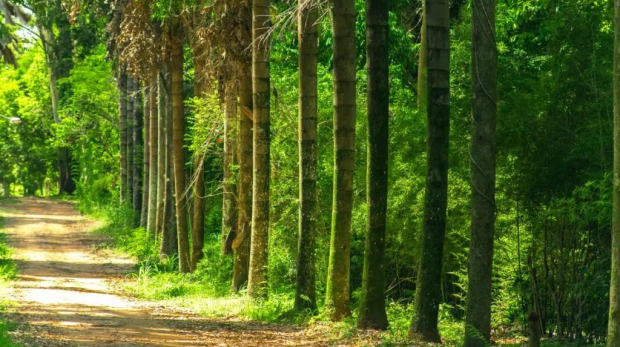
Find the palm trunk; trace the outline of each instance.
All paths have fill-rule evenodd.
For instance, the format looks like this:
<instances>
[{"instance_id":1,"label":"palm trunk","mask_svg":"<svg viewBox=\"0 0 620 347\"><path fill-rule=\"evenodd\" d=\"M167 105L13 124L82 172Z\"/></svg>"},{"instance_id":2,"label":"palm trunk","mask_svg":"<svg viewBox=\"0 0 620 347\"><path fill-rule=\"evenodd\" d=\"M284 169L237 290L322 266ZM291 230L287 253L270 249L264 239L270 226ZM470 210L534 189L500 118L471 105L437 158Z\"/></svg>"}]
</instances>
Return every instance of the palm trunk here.
<instances>
[{"instance_id":1,"label":"palm trunk","mask_svg":"<svg viewBox=\"0 0 620 347\"><path fill-rule=\"evenodd\" d=\"M270 26L270 0L254 0L252 4L252 31L253 35L252 46L253 81L253 127L254 167L253 186L252 229L248 291L249 297L263 297L267 295L268 232L269 228L269 206L270 168L270 67L269 63L270 53L270 40L268 33Z\"/></svg>"},{"instance_id":2,"label":"palm trunk","mask_svg":"<svg viewBox=\"0 0 620 347\"><path fill-rule=\"evenodd\" d=\"M466 330L464 347L482 347L490 343L491 289L495 214L496 142L495 134L497 107L497 55L495 37L495 0L474 0L472 4L473 21L472 34L472 89L473 93L472 108L471 162L470 161L472 193L471 207L472 211L471 234L469 257L469 278L466 315Z\"/></svg>"},{"instance_id":3,"label":"palm trunk","mask_svg":"<svg viewBox=\"0 0 620 347\"><path fill-rule=\"evenodd\" d=\"M352 200L355 153L356 81L356 44L355 31L356 13L354 0L333 1L334 75L334 131L335 143L333 209L331 238L326 297L325 305L330 312L332 320L339 320L350 315L349 303L350 299L349 280Z\"/></svg>"},{"instance_id":4,"label":"palm trunk","mask_svg":"<svg viewBox=\"0 0 620 347\"><path fill-rule=\"evenodd\" d=\"M175 196L177 223L178 253L179 257L179 272L186 273L190 271L190 262L189 245L187 225L187 211L185 195L185 166L184 129L185 125L184 118L183 91L183 48L181 34L181 26L177 22L172 29L171 51L172 69L172 104L173 126L173 153L175 192Z\"/></svg>"},{"instance_id":5,"label":"palm trunk","mask_svg":"<svg viewBox=\"0 0 620 347\"><path fill-rule=\"evenodd\" d=\"M367 0L366 5L367 27L366 25L367 72L368 142L367 187L367 226L365 244L362 290L362 296L357 324L359 328L387 329L388 323L385 307L385 250L386 220L388 185L389 103L390 96L389 83L389 51L388 0Z\"/></svg>"},{"instance_id":6,"label":"palm trunk","mask_svg":"<svg viewBox=\"0 0 620 347\"><path fill-rule=\"evenodd\" d=\"M225 88L225 117L223 167L224 171L223 182L224 189L223 194L223 202L222 249L222 254L228 254L232 250L226 241L230 233L231 238L237 234L237 203L236 198L237 186L233 178L234 173L233 170L237 163L236 157L237 135L236 127L237 125L237 99L236 86L234 81L226 83Z\"/></svg>"},{"instance_id":7,"label":"palm trunk","mask_svg":"<svg viewBox=\"0 0 620 347\"><path fill-rule=\"evenodd\" d=\"M441 282L444 241L445 237L448 181L448 162L450 119L450 77L449 6L448 0L427 0L425 17L428 53L428 73L422 73L428 77L427 84L429 93L427 111L428 122L427 149L427 174L425 198L425 213L422 248L417 280L414 315L409 336L428 342L441 342L438 327L438 315L441 298Z\"/></svg>"},{"instance_id":8,"label":"palm trunk","mask_svg":"<svg viewBox=\"0 0 620 347\"><path fill-rule=\"evenodd\" d=\"M173 161L172 108L172 99L166 96L165 103L165 165L166 169L165 178L165 189L164 205L163 230L161 246L161 255L170 257L177 254L178 247L176 213L175 207L174 168ZM170 74L166 74L165 84L169 89L172 83ZM167 61L166 71L171 71L170 61ZM170 89L166 95L172 95Z\"/></svg>"},{"instance_id":9,"label":"palm trunk","mask_svg":"<svg viewBox=\"0 0 620 347\"><path fill-rule=\"evenodd\" d=\"M142 207L142 194L141 190L142 184L141 180L142 172L142 163L144 159L141 154L142 147L144 146L142 134L143 123L142 118L142 100L140 90L140 81L136 80L134 86L134 121L135 119L134 128L134 149L133 182L133 197L134 223L134 227L138 227L140 222L140 215Z\"/></svg>"},{"instance_id":10,"label":"palm trunk","mask_svg":"<svg viewBox=\"0 0 620 347\"><path fill-rule=\"evenodd\" d=\"M120 202L122 207L126 203L127 199L127 124L127 75L124 67L121 66L118 79L119 99L119 106L120 122L119 126L120 130L120 165L121 169L120 186Z\"/></svg>"},{"instance_id":11,"label":"palm trunk","mask_svg":"<svg viewBox=\"0 0 620 347\"><path fill-rule=\"evenodd\" d=\"M133 186L134 156L133 152L134 148L133 134L134 130L134 101L133 97L134 91L134 80L129 74L127 77L127 99L126 103L127 109L127 170L127 179L126 183L127 193L127 198L131 207L133 208L133 194L132 190Z\"/></svg>"},{"instance_id":12,"label":"palm trunk","mask_svg":"<svg viewBox=\"0 0 620 347\"><path fill-rule=\"evenodd\" d=\"M613 186L612 245L611 251L612 257L611 265L610 302L607 344L608 347L616 346L620 345L620 52L618 51L620 48L620 0L614 0L614 57L613 88L614 122L613 126L614 134L614 173Z\"/></svg>"},{"instance_id":13,"label":"palm trunk","mask_svg":"<svg viewBox=\"0 0 620 347\"><path fill-rule=\"evenodd\" d=\"M239 212L238 216L237 233L233 243L233 248L235 251L235 258L233 272L232 291L238 291L248 282L251 238L252 205L253 159L252 111L253 107L252 90L252 78L249 63L244 70L245 72L241 78L240 85L240 100L239 133L238 153L239 171L238 198L238 204Z\"/></svg>"},{"instance_id":14,"label":"palm trunk","mask_svg":"<svg viewBox=\"0 0 620 347\"><path fill-rule=\"evenodd\" d=\"M150 83L145 81L144 96L144 109L143 113L144 125L144 149L143 154L144 162L143 169L142 206L140 220L140 227L146 228L148 217L149 195L149 185L150 181L149 177L150 163Z\"/></svg>"},{"instance_id":15,"label":"palm trunk","mask_svg":"<svg viewBox=\"0 0 620 347\"><path fill-rule=\"evenodd\" d=\"M166 175L166 137L165 127L167 108L168 96L167 96L165 76L168 70L164 68L162 73L158 74L157 80L158 92L158 141L156 145L158 154L157 157L157 169L156 214L155 231L156 235L163 235L165 222L164 218L165 212Z\"/></svg>"},{"instance_id":16,"label":"palm trunk","mask_svg":"<svg viewBox=\"0 0 620 347\"><path fill-rule=\"evenodd\" d=\"M158 236L156 232L157 194L157 182L158 176L157 167L158 159L157 152L158 138L157 97L158 93L157 88L157 76L154 72L151 77L150 98L150 119L149 124L150 128L149 133L150 137L149 141L150 151L150 160L149 177L150 181L149 186L149 202L147 222L147 230L150 235L156 239Z\"/></svg>"},{"instance_id":17,"label":"palm trunk","mask_svg":"<svg viewBox=\"0 0 620 347\"><path fill-rule=\"evenodd\" d=\"M317 190L316 186L317 176L317 67L318 41L317 31L318 11L309 0L299 0L298 28L299 32L299 163L299 196L300 200L299 217L299 226L295 307L298 311L306 309L316 310L315 284L315 255Z\"/></svg>"}]
</instances>

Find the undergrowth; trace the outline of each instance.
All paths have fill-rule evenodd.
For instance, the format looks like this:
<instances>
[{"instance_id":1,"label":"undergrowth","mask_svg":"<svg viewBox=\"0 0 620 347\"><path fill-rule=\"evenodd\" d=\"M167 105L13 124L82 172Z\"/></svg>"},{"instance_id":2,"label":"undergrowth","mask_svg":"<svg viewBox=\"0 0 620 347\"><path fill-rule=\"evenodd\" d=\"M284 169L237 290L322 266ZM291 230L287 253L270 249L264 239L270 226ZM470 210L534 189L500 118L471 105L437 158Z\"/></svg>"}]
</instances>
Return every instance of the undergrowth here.
<instances>
[{"instance_id":1,"label":"undergrowth","mask_svg":"<svg viewBox=\"0 0 620 347\"><path fill-rule=\"evenodd\" d=\"M11 284L11 280L15 278L17 271L15 264L11 258L12 250L7 245L7 240L6 236L2 231L4 224L4 218L0 215L0 346L7 347L17 347L21 346L11 341L9 331L13 329L13 325L4 319L3 313L12 303L7 298L7 294ZM7 202L5 199L3 202Z\"/></svg>"}]
</instances>

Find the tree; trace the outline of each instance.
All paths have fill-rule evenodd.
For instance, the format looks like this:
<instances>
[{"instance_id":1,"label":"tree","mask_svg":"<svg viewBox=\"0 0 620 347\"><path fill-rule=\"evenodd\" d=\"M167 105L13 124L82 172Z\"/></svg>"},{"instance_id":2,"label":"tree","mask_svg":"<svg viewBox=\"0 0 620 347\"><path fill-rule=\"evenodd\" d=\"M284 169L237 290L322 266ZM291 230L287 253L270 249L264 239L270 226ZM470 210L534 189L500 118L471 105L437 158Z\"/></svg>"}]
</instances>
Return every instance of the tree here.
<instances>
[{"instance_id":1,"label":"tree","mask_svg":"<svg viewBox=\"0 0 620 347\"><path fill-rule=\"evenodd\" d=\"M133 183L134 161L134 142L133 138L134 128L134 115L134 79L129 73L127 76L127 90L126 94L127 100L126 99L127 113L127 131L126 129L127 145L126 151L127 157L127 182L126 180L127 197L130 207L133 208Z\"/></svg>"},{"instance_id":2,"label":"tree","mask_svg":"<svg viewBox=\"0 0 620 347\"><path fill-rule=\"evenodd\" d=\"M351 217L352 210L353 176L355 157L356 78L356 44L355 31L356 13L354 0L343 0L333 2L334 100L334 129L335 145L332 225L325 306L331 311L331 319L340 320L344 317L350 315L349 303L350 299L349 280L350 257Z\"/></svg>"},{"instance_id":3,"label":"tree","mask_svg":"<svg viewBox=\"0 0 620 347\"><path fill-rule=\"evenodd\" d=\"M187 225L187 209L185 195L186 184L185 181L185 159L184 138L185 128L183 96L183 51L182 28L180 23L173 23L171 27L171 64L172 86L172 136L175 196L178 247L179 265L179 272L186 273L190 271L190 262L189 245Z\"/></svg>"},{"instance_id":4,"label":"tree","mask_svg":"<svg viewBox=\"0 0 620 347\"><path fill-rule=\"evenodd\" d=\"M610 301L607 346L610 347L620 345L620 50L620 0L614 0L614 45L613 68L613 111L614 115L613 130L614 151L613 196L612 230L611 267Z\"/></svg>"},{"instance_id":5,"label":"tree","mask_svg":"<svg viewBox=\"0 0 620 347\"><path fill-rule=\"evenodd\" d=\"M222 254L228 253L226 242L228 234L236 234L238 220L236 195L237 187L234 171L237 164L236 150L237 144L237 99L236 84L234 80L224 83L225 107L224 136L223 171L223 183L224 189L223 193L222 222Z\"/></svg>"},{"instance_id":6,"label":"tree","mask_svg":"<svg viewBox=\"0 0 620 347\"><path fill-rule=\"evenodd\" d=\"M158 93L157 82L158 78L156 72L152 72L150 80L150 117L149 124L150 128L149 133L149 145L150 149L149 153L150 157L149 161L150 165L149 170L149 201L147 223L147 230L150 235L155 238L157 237L156 223L157 203L158 171L157 163L158 165L158 130L159 126L158 121L158 106L157 99Z\"/></svg>"},{"instance_id":7,"label":"tree","mask_svg":"<svg viewBox=\"0 0 620 347\"><path fill-rule=\"evenodd\" d=\"M191 270L195 272L198 262L203 258L205 213L205 197L206 193L205 184L205 159L204 155L197 154L195 161L194 186L193 195L194 201L193 205L192 244L192 255ZM205 94L204 69L205 65L204 52L201 48L200 44L194 46L194 70L195 68L194 93L195 97L203 98Z\"/></svg>"},{"instance_id":8,"label":"tree","mask_svg":"<svg viewBox=\"0 0 620 347\"><path fill-rule=\"evenodd\" d=\"M470 155L472 197L471 204L471 236L469 256L467 303L466 316L466 332L464 346L469 347L485 346L490 341L491 290L495 215L496 143L495 135L497 107L497 54L495 38L495 0L474 0L472 7L473 18L472 37L472 129Z\"/></svg>"},{"instance_id":9,"label":"tree","mask_svg":"<svg viewBox=\"0 0 620 347\"><path fill-rule=\"evenodd\" d=\"M387 329L388 323L385 307L385 248L388 183L389 103L390 99L389 78L389 23L388 0L366 0L366 16L367 79L368 131L367 198L367 227L365 239L364 266L362 288L362 297L357 324L361 328Z\"/></svg>"},{"instance_id":10,"label":"tree","mask_svg":"<svg viewBox=\"0 0 620 347\"><path fill-rule=\"evenodd\" d=\"M119 67L118 80L117 80L119 92L119 112L120 116L119 121L120 151L120 170L121 174L120 179L120 201L121 205L125 204L127 200L127 163L127 75L124 66Z\"/></svg>"},{"instance_id":11,"label":"tree","mask_svg":"<svg viewBox=\"0 0 620 347\"><path fill-rule=\"evenodd\" d=\"M270 43L269 30L271 25L270 20L270 0L254 0L252 4L252 43L253 87L253 149L254 161L252 219L252 229L249 272L248 293L250 297L259 297L267 295L268 232L269 228L270 148Z\"/></svg>"},{"instance_id":12,"label":"tree","mask_svg":"<svg viewBox=\"0 0 620 347\"><path fill-rule=\"evenodd\" d=\"M157 197L155 211L155 234L159 236L164 234L165 220L164 222L165 210L166 176L166 151L167 147L166 142L166 123L167 111L166 104L168 100L165 77L167 71L163 67L157 77L158 99L158 134L156 147L157 149L157 173Z\"/></svg>"},{"instance_id":13,"label":"tree","mask_svg":"<svg viewBox=\"0 0 620 347\"><path fill-rule=\"evenodd\" d=\"M140 227L146 228L147 226L149 201L149 187L150 181L149 177L150 169L150 96L150 85L148 81L144 85L144 110L143 114L144 134L143 168L142 201L142 206L140 220Z\"/></svg>"},{"instance_id":14,"label":"tree","mask_svg":"<svg viewBox=\"0 0 620 347\"><path fill-rule=\"evenodd\" d=\"M299 0L298 28L299 34L299 56L298 60L299 78L299 195L300 202L299 213L299 224L295 310L316 309L315 280L315 256L317 190L316 186L317 176L317 110L318 106L317 87L317 68L318 40L317 31L318 11L311 1L305 0Z\"/></svg>"},{"instance_id":15,"label":"tree","mask_svg":"<svg viewBox=\"0 0 620 347\"><path fill-rule=\"evenodd\" d=\"M426 56L428 64L423 73L427 78L427 117L428 121L427 140L427 167L422 248L419 265L413 319L409 336L428 342L441 342L437 325L439 308L441 297L441 282L444 241L445 237L448 181L448 162L450 119L450 53L449 4L447 0L427 0L425 6L425 39L428 51L420 54Z\"/></svg>"},{"instance_id":16,"label":"tree","mask_svg":"<svg viewBox=\"0 0 620 347\"><path fill-rule=\"evenodd\" d=\"M175 201L174 166L173 159L173 127L172 98L167 96L172 94L170 89L172 84L171 74L167 73L164 80L167 89L165 101L165 130L166 138L165 161L166 165L165 182L166 188L164 202L164 222L162 234L162 239L160 253L162 257L166 256L170 257L176 254L178 250L177 227ZM167 71L171 71L171 63L169 58L164 68Z\"/></svg>"},{"instance_id":17,"label":"tree","mask_svg":"<svg viewBox=\"0 0 620 347\"><path fill-rule=\"evenodd\" d=\"M239 119L239 147L238 151L239 173L238 196L238 205L239 209L238 216L237 231L233 245L235 252L235 258L233 272L232 291L238 291L248 280L251 237L252 203L252 184L253 180L252 175L253 170L252 123L252 82L251 73L248 68L241 77L240 90L240 103L241 113Z\"/></svg>"},{"instance_id":18,"label":"tree","mask_svg":"<svg viewBox=\"0 0 620 347\"><path fill-rule=\"evenodd\" d=\"M134 128L133 126L134 150L133 181L132 191L133 195L134 227L138 227L140 223L140 215L142 208L142 186L143 182L141 178L142 174L142 162L144 159L140 152L144 144L143 136L142 132L143 128L143 116L142 99L140 90L141 83L139 80L135 80L133 93L134 101Z\"/></svg>"}]
</instances>

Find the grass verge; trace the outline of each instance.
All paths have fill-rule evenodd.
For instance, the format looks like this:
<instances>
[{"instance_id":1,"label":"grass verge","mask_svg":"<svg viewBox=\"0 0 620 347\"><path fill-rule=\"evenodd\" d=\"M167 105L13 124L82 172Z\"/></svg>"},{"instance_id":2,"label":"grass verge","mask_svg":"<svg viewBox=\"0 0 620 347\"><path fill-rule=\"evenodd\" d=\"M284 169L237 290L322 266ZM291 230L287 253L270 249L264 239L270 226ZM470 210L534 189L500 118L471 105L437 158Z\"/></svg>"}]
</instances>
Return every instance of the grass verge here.
<instances>
[{"instance_id":1,"label":"grass verge","mask_svg":"<svg viewBox=\"0 0 620 347\"><path fill-rule=\"evenodd\" d=\"M0 215L0 346L11 347L18 347L23 346L12 341L8 332L14 329L14 325L7 321L3 313L14 304L7 299L12 280L14 279L17 273L17 268L11 258L12 251L7 245L7 236L2 232L4 225L4 218ZM4 199L3 202L7 202Z\"/></svg>"}]
</instances>

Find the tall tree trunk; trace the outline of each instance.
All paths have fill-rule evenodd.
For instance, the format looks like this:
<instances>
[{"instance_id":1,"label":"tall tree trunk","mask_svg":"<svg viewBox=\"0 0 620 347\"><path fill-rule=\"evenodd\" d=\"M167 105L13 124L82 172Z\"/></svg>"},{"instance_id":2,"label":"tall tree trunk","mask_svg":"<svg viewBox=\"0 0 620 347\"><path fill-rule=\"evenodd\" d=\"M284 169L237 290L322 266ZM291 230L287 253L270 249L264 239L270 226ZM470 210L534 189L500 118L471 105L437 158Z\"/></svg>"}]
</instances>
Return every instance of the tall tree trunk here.
<instances>
[{"instance_id":1,"label":"tall tree trunk","mask_svg":"<svg viewBox=\"0 0 620 347\"><path fill-rule=\"evenodd\" d=\"M203 258L204 238L205 204L205 197L206 193L205 184L205 172L204 168L205 162L205 158L203 154L197 152L195 162L195 177L193 193L193 208L192 231L192 255L191 270L195 271L198 263ZM204 60L201 56L205 53L200 49L196 47L196 53L194 59L195 72L194 85L194 93L195 97L204 98L204 84L203 79L204 71Z\"/></svg>"},{"instance_id":2,"label":"tall tree trunk","mask_svg":"<svg viewBox=\"0 0 620 347\"><path fill-rule=\"evenodd\" d=\"M223 197L222 253L227 255L231 250L226 241L229 235L236 236L237 230L237 203L236 199L237 187L234 177L234 168L237 164L236 152L237 140L237 101L236 82L230 81L225 84L225 110L223 168L224 169L223 184L224 188Z\"/></svg>"},{"instance_id":3,"label":"tall tree trunk","mask_svg":"<svg viewBox=\"0 0 620 347\"><path fill-rule=\"evenodd\" d=\"M170 257L176 254L178 249L177 228L175 202L174 173L173 156L173 144L172 107L172 99L166 96L173 94L170 89L166 92L165 107L165 135L166 139L165 146L165 187L163 229L161 247L161 255ZM165 85L168 89L172 86L171 74L165 74ZM171 71L171 65L169 60L166 66L166 71Z\"/></svg>"},{"instance_id":4,"label":"tall tree trunk","mask_svg":"<svg viewBox=\"0 0 620 347\"><path fill-rule=\"evenodd\" d=\"M157 178L156 200L155 215L155 235L163 235L163 231L165 224L164 218L165 214L166 175L166 151L167 147L166 140L166 121L168 97L168 92L166 89L167 84L165 79L168 72L165 67L158 75L157 79L158 95L158 141L154 148L157 148L157 164Z\"/></svg>"},{"instance_id":5,"label":"tall tree trunk","mask_svg":"<svg viewBox=\"0 0 620 347\"><path fill-rule=\"evenodd\" d=\"M428 99L427 67L428 47L427 22L427 7L426 0L422 1L422 26L420 32L420 43L418 65L418 90L417 101L418 109L422 114L426 112Z\"/></svg>"},{"instance_id":6,"label":"tall tree trunk","mask_svg":"<svg viewBox=\"0 0 620 347\"><path fill-rule=\"evenodd\" d=\"M438 327L438 315L441 298L441 282L443 253L446 223L450 118L450 50L449 27L449 0L426 0L425 9L426 39L428 52L420 53L428 56L428 71L422 74L427 77L428 96L427 115L428 122L427 139L427 171L422 249L419 265L413 319L409 336L428 342L441 342Z\"/></svg>"},{"instance_id":7,"label":"tall tree trunk","mask_svg":"<svg viewBox=\"0 0 620 347\"><path fill-rule=\"evenodd\" d=\"M497 55L495 37L495 0L473 0L472 10L473 16L472 39L472 80L473 86L471 152L470 156L472 195L471 207L472 211L471 234L469 257L469 278L466 317L466 333L464 345L468 347L482 347L490 342L491 290L495 212L496 144L495 134L497 107Z\"/></svg>"},{"instance_id":8,"label":"tall tree trunk","mask_svg":"<svg viewBox=\"0 0 620 347\"><path fill-rule=\"evenodd\" d=\"M176 23L172 28L171 52L172 94L173 136L173 153L175 192L175 198L177 222L178 253L179 257L179 272L186 273L190 271L190 262L189 245L187 225L187 209L185 195L185 163L184 132L185 125L184 116L183 93L183 48L180 23Z\"/></svg>"},{"instance_id":9,"label":"tall tree trunk","mask_svg":"<svg viewBox=\"0 0 620 347\"><path fill-rule=\"evenodd\" d=\"M299 195L300 202L299 215L299 225L295 309L299 311L305 309L316 310L315 282L315 256L317 189L316 190L317 172L317 66L318 42L317 30L318 12L314 4L308 0L298 0L299 12L298 16L299 56L298 60L299 80Z\"/></svg>"},{"instance_id":10,"label":"tall tree trunk","mask_svg":"<svg viewBox=\"0 0 620 347\"><path fill-rule=\"evenodd\" d=\"M143 154L144 162L143 169L142 206L140 220L140 227L146 228L148 218L149 196L149 186L150 180L149 176L150 166L150 81L146 81L144 89L144 108L143 112L144 134L144 149Z\"/></svg>"},{"instance_id":11,"label":"tall tree trunk","mask_svg":"<svg viewBox=\"0 0 620 347\"><path fill-rule=\"evenodd\" d=\"M125 205L127 198L127 123L127 74L125 69L122 65L120 68L118 80L119 98L119 106L120 122L119 126L120 132L119 131L120 139L120 165L121 169L120 186L120 200L121 206Z\"/></svg>"},{"instance_id":12,"label":"tall tree trunk","mask_svg":"<svg viewBox=\"0 0 620 347\"><path fill-rule=\"evenodd\" d=\"M153 73L151 76L150 97L150 119L149 124L150 128L149 133L150 137L149 141L149 145L151 149L149 153L150 157L149 190L149 202L147 222L147 230L149 234L156 239L158 236L156 232L157 194L157 188L158 172L157 168L158 158L158 152L157 148L158 144L158 108L157 97L158 93L157 84L157 74Z\"/></svg>"},{"instance_id":13,"label":"tall tree trunk","mask_svg":"<svg viewBox=\"0 0 620 347\"><path fill-rule=\"evenodd\" d=\"M235 251L235 258L233 272L232 291L238 291L248 282L251 238L253 167L253 156L252 111L253 107L252 88L252 77L249 63L244 69L244 73L240 81L240 103L239 130L238 156L239 168L238 201L239 214L238 217L237 232L233 244L233 248Z\"/></svg>"},{"instance_id":14,"label":"tall tree trunk","mask_svg":"<svg viewBox=\"0 0 620 347\"><path fill-rule=\"evenodd\" d=\"M133 136L134 130L134 101L133 97L134 91L134 79L129 74L127 77L127 99L126 103L127 109L127 146L126 150L127 156L127 182L126 180L127 198L130 206L133 210L133 194L132 190L133 186L134 156L133 150L134 150Z\"/></svg>"},{"instance_id":15,"label":"tall tree trunk","mask_svg":"<svg viewBox=\"0 0 620 347\"><path fill-rule=\"evenodd\" d=\"M608 327L607 347L620 346L620 50L620 0L614 0L614 39L613 102L614 122L613 126L614 138L614 164L613 195L612 236L612 246L611 251L612 257L611 266L610 303Z\"/></svg>"},{"instance_id":16,"label":"tall tree trunk","mask_svg":"<svg viewBox=\"0 0 620 347\"><path fill-rule=\"evenodd\" d=\"M254 0L252 4L252 29L253 99L253 136L254 162L252 220L252 228L248 293L250 297L262 297L267 295L268 234L269 224L270 150L270 45L269 30L271 26L270 19L270 0Z\"/></svg>"},{"instance_id":17,"label":"tall tree trunk","mask_svg":"<svg viewBox=\"0 0 620 347\"><path fill-rule=\"evenodd\" d=\"M335 142L333 204L332 225L326 296L325 304L333 320L339 320L350 315L349 303L350 299L349 284L351 224L353 181L355 154L356 87L356 42L355 33L356 13L354 0L333 1L334 77L334 132Z\"/></svg>"},{"instance_id":18,"label":"tall tree trunk","mask_svg":"<svg viewBox=\"0 0 620 347\"><path fill-rule=\"evenodd\" d=\"M362 295L357 324L359 328L387 329L388 323L385 307L385 246L388 185L389 109L390 90L389 85L389 31L388 0L366 0L366 23L367 75L368 140L367 189L367 226L365 242Z\"/></svg>"},{"instance_id":19,"label":"tall tree trunk","mask_svg":"<svg viewBox=\"0 0 620 347\"><path fill-rule=\"evenodd\" d=\"M144 142L142 135L143 122L142 120L143 114L142 103L142 99L140 91L140 81L136 79L134 86L134 121L135 119L134 128L134 143L133 190L134 227L138 227L140 223L140 215L142 207L142 193L141 189L142 185L142 163L144 160L141 153Z\"/></svg>"}]
</instances>

